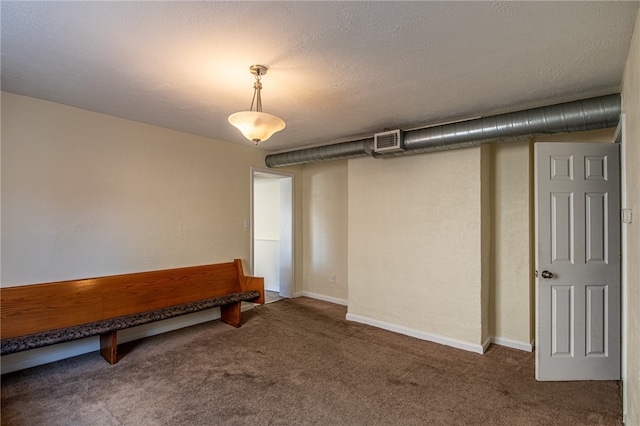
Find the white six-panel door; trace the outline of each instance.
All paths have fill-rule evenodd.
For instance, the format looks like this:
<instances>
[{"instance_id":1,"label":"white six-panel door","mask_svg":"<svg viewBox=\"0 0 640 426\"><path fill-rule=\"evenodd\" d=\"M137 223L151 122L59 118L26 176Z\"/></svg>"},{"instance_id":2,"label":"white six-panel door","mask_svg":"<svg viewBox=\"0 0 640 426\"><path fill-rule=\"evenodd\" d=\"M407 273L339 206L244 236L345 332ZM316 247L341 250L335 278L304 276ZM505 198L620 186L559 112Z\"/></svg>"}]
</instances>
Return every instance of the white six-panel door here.
<instances>
[{"instance_id":1,"label":"white six-panel door","mask_svg":"<svg viewBox=\"0 0 640 426\"><path fill-rule=\"evenodd\" d=\"M536 249L536 379L541 380L616 380L620 378L620 253L619 144L569 143L535 143Z\"/></svg>"}]
</instances>

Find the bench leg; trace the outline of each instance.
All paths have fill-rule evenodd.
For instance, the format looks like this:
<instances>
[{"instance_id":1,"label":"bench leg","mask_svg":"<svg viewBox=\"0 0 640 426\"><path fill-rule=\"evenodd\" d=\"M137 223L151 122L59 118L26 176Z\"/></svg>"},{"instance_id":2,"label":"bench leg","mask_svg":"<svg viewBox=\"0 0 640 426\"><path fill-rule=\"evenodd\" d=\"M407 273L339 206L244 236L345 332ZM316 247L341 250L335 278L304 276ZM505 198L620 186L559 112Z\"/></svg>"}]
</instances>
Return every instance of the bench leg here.
<instances>
[{"instance_id":1,"label":"bench leg","mask_svg":"<svg viewBox=\"0 0 640 426\"><path fill-rule=\"evenodd\" d=\"M106 361L113 365L117 363L117 331L113 331L108 333L102 334L100 336L100 350L101 354Z\"/></svg>"},{"instance_id":2,"label":"bench leg","mask_svg":"<svg viewBox=\"0 0 640 426\"><path fill-rule=\"evenodd\" d=\"M240 327L241 323L241 302L238 302L227 305L220 306L221 312L221 317L222 321L235 327Z\"/></svg>"}]
</instances>

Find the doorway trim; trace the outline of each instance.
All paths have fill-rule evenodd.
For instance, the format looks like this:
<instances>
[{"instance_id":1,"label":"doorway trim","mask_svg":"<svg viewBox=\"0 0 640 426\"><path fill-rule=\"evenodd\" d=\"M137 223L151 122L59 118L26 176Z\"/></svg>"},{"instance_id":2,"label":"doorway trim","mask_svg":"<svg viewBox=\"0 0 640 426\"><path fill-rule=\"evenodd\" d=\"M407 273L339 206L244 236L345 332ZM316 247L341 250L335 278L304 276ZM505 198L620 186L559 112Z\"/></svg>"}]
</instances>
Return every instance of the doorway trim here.
<instances>
[{"instance_id":1,"label":"doorway trim","mask_svg":"<svg viewBox=\"0 0 640 426\"><path fill-rule=\"evenodd\" d=\"M621 365L622 397L623 422L626 424L626 420L628 407L627 348L627 335L628 325L627 321L628 303L627 297L628 279L627 243L628 235L628 227L622 220L621 227L621 245L620 249L621 275ZM620 145L620 206L622 210L628 208L627 197L627 186L626 149L627 145L626 134L626 113L622 112L620 116L620 120L616 129L613 142Z\"/></svg>"},{"instance_id":2,"label":"doorway trim","mask_svg":"<svg viewBox=\"0 0 640 426\"><path fill-rule=\"evenodd\" d=\"M294 297L295 277L295 253L294 249L295 233L295 216L294 212L295 200L295 178L293 173L276 171L254 167L250 167L250 262L253 274L255 274L255 229L254 192L254 178L258 175L266 175L280 180L281 184L288 181L288 193L284 200L281 197L280 221L285 220L289 225L284 228L281 225L281 235L285 235L289 241L284 243L285 247L281 245L280 268L280 294L284 297ZM284 277L286 284L283 289L283 271L285 272ZM288 214L288 218L282 216ZM281 255L284 251L285 256Z\"/></svg>"}]
</instances>

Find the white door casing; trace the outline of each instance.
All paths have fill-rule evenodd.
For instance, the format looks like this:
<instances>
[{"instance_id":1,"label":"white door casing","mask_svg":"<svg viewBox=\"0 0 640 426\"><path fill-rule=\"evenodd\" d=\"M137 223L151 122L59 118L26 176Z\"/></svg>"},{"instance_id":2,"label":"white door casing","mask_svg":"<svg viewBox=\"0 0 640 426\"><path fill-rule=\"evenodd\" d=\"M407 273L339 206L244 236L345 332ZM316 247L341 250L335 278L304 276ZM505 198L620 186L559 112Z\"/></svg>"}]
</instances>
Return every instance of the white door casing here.
<instances>
[{"instance_id":1,"label":"white door casing","mask_svg":"<svg viewBox=\"0 0 640 426\"><path fill-rule=\"evenodd\" d=\"M535 147L536 295L536 379L541 381L564 380L618 380L620 376L620 226L619 145L588 143L536 143Z\"/></svg>"},{"instance_id":2,"label":"white door casing","mask_svg":"<svg viewBox=\"0 0 640 426\"><path fill-rule=\"evenodd\" d=\"M294 178L293 174L285 172L277 172L251 167L251 174L251 249L251 256L252 274L265 276L265 289L266 287L268 273L273 272L270 277L275 279L274 283L281 297L291 298L294 294L294 253L293 249L294 241L293 235L294 227L294 196L293 192ZM279 204L273 206L275 211L269 213L276 216L279 224L278 236L275 242L276 251L260 252L256 246L256 215L264 212L256 211L257 207L255 202L256 192L256 182L257 178L266 178L273 181L277 188ZM262 271L259 264L266 268Z\"/></svg>"}]
</instances>

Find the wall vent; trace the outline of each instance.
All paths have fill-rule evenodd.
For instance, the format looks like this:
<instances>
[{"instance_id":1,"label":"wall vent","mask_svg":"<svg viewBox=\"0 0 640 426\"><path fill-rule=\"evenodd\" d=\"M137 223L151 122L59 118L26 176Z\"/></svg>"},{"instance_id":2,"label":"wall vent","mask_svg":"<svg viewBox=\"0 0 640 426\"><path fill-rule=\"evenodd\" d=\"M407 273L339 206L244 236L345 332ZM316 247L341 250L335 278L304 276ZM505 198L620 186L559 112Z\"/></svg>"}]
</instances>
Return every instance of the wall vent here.
<instances>
[{"instance_id":1,"label":"wall vent","mask_svg":"<svg viewBox=\"0 0 640 426\"><path fill-rule=\"evenodd\" d=\"M403 132L400 130L393 130L374 134L374 151L377 153L388 153L393 152L404 151L403 136Z\"/></svg>"}]
</instances>

